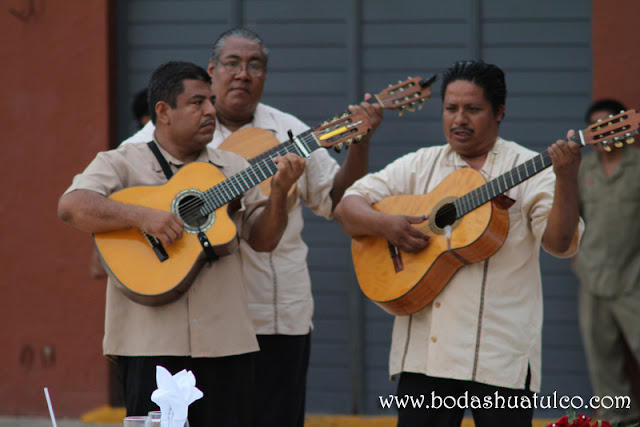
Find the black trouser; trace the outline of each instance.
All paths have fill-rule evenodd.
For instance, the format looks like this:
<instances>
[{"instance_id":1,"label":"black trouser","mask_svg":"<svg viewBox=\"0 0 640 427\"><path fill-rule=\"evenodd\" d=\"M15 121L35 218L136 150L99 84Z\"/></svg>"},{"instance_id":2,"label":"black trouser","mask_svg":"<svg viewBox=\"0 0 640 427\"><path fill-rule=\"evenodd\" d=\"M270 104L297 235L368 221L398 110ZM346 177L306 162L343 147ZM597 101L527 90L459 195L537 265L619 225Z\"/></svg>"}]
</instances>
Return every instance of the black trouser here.
<instances>
[{"instance_id":1,"label":"black trouser","mask_svg":"<svg viewBox=\"0 0 640 427\"><path fill-rule=\"evenodd\" d=\"M188 415L190 427L209 427L213 426L238 427L249 427L253 416L255 377L255 353L216 358L198 358L169 356L135 357L118 356L118 370L122 383L124 399L128 415L145 415L152 410L159 410L158 406L151 401L151 394L157 388L156 379L156 365L163 366L173 375L184 369L192 371L196 380L196 387L202 391L204 395L201 399L195 401L189 406Z\"/></svg>"},{"instance_id":2,"label":"black trouser","mask_svg":"<svg viewBox=\"0 0 640 427\"><path fill-rule=\"evenodd\" d=\"M398 427L460 427L465 411L465 404L471 409L476 427L494 427L498 426L521 427L531 427L533 415L533 394L529 389L530 376L527 376L525 390L519 390L493 386L475 382L433 377L420 374L403 372L400 377L397 393L398 399L408 395L417 398L424 396L422 408L415 408L408 404L405 409L398 407ZM491 408L473 409L473 399L478 398L474 401L483 404L490 402ZM523 400L530 402L529 409L521 408ZM517 404L517 409L510 409L510 404L513 408ZM429 405L428 410L425 405ZM435 408L431 405L440 407Z\"/></svg>"},{"instance_id":3,"label":"black trouser","mask_svg":"<svg viewBox=\"0 0 640 427\"><path fill-rule=\"evenodd\" d=\"M257 335L260 351L256 357L256 378L255 427L303 427L304 423L307 372L309 361L311 341L310 334L305 335Z\"/></svg>"}]
</instances>

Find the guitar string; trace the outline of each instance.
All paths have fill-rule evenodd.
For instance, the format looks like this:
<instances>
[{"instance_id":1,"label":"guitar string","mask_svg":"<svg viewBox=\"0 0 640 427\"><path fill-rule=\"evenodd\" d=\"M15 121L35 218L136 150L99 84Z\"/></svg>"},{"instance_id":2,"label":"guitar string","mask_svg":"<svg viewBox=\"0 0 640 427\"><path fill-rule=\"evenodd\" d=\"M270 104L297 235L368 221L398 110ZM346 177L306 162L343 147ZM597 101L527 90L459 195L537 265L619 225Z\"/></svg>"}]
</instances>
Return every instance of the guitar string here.
<instances>
[{"instance_id":1,"label":"guitar string","mask_svg":"<svg viewBox=\"0 0 640 427\"><path fill-rule=\"evenodd\" d=\"M258 184L271 176L277 172L277 165L275 170L269 171L271 174L267 177L262 166L266 166L269 170L269 166L274 167L270 163L272 160L272 156L255 163L253 167L247 169L237 174L209 189L202 192L203 198L195 196L192 200L188 200L185 204L181 205L178 210L183 218L191 220L197 220L203 217L201 210L207 203L211 204L211 198L209 193L215 193L217 188L218 193L222 192L231 194L231 197L227 196L228 201L229 201L256 185L248 174L253 171L256 176L255 170L262 172L263 180L258 177ZM309 150L309 141L314 141L309 139L311 133L318 138L324 132L312 131L310 132L301 134L297 137L302 139ZM295 147L291 144L282 143L280 147L274 147L276 150L272 153L283 155L280 151L289 152L293 152ZM240 183L240 179L246 182L243 175L246 175L248 180L254 185L247 188L243 191L239 191L236 187ZM219 200L215 200L215 194L213 202L219 202ZM227 203L221 203L219 207ZM229 190L229 186L234 187ZM222 202L226 199L222 198Z\"/></svg>"},{"instance_id":2,"label":"guitar string","mask_svg":"<svg viewBox=\"0 0 640 427\"><path fill-rule=\"evenodd\" d=\"M257 174L258 169L264 170L262 166L268 167L268 163L264 161L247 170L242 171L237 174L207 190L203 191L192 199L180 206L179 211L184 219L191 219L196 220L202 218L201 211L202 207L207 204L215 204L220 201L227 199L231 200L244 192L241 190L243 187L242 182L250 182L253 184L253 180L250 175L252 171L254 176L258 179ZM218 192L213 197L209 197L209 191L214 192ZM220 197L216 197L219 193Z\"/></svg>"},{"instance_id":3,"label":"guitar string","mask_svg":"<svg viewBox=\"0 0 640 427\"><path fill-rule=\"evenodd\" d=\"M225 192L228 190L228 185L237 185L230 181L239 181L238 177L244 180L243 175L246 175L249 180L253 185L247 188L243 191L238 192L237 188L232 188L237 191L232 194L231 200L250 188L257 185L249 175L249 172L254 172L254 175L256 169L262 171L263 179L258 178L258 184L267 179L277 172L277 166L272 170L268 171L270 175L266 175L262 166L266 166L268 169L273 168L274 164L271 164L273 158L269 157L258 162L252 167L245 170L218 184L210 189L203 192L203 194L210 191L215 193L216 188ZM180 211L183 212L183 216L188 217L194 214L202 208L201 199L196 198L185 203ZM310 151L315 151L309 148L309 143L315 140L310 138L312 132L316 136L320 136L323 132L311 131L298 136L305 144L306 148ZM285 143L280 144L272 154L283 155L282 150L286 153L296 151L294 145ZM199 216L194 216L193 219L199 219ZM204 198L208 199L206 193ZM221 206L227 203L222 203Z\"/></svg>"},{"instance_id":4,"label":"guitar string","mask_svg":"<svg viewBox=\"0 0 640 427\"><path fill-rule=\"evenodd\" d=\"M195 197L193 200L188 200L185 204L181 205L179 211L183 217L195 220L199 219L203 217L201 210L204 204L214 205L218 205L215 209L221 207L249 189L254 187L277 172L277 167L271 158L267 158L240 172L239 172L228 179L219 183L207 190L201 192L202 198ZM293 152L295 148L292 144L283 143L279 150L286 152ZM250 182L252 185L242 190L243 186L241 180L244 182L246 187L246 182ZM264 178L257 175L259 170ZM255 178L258 183L253 183ZM229 200L224 204L225 199ZM224 197L219 193L224 193ZM279 151L278 154L283 155Z\"/></svg>"},{"instance_id":5,"label":"guitar string","mask_svg":"<svg viewBox=\"0 0 640 427\"><path fill-rule=\"evenodd\" d=\"M270 169L268 161L271 159L264 159L263 161L234 175L228 179L217 184L209 189L204 191L199 194L200 197L194 195L195 199L187 201L179 210L183 217L196 220L202 217L201 209L207 204L214 206L228 198L228 203L245 191L255 186L254 179L258 180L258 184L263 181L258 175L258 169L265 176L264 168ZM252 186L242 190L243 186L240 180L254 184ZM227 203L222 203L217 208ZM251 175L255 176L252 179Z\"/></svg>"},{"instance_id":6,"label":"guitar string","mask_svg":"<svg viewBox=\"0 0 640 427\"><path fill-rule=\"evenodd\" d=\"M446 206L439 212L449 215L456 212L456 219L473 210L512 188L552 165L552 160L546 150L534 157L477 188L462 196ZM611 130L606 134L599 135L603 137L606 135L610 142L615 135L625 133L627 137L638 132L628 130L632 127L623 123L618 130ZM569 141L577 142L582 149L586 144L582 143L580 135L576 133L566 139ZM593 130L593 125L582 132L594 132L608 125L606 123L599 123L597 129ZM613 117L608 123L619 123L620 117ZM504 190L501 186L500 180L501 178L504 184ZM595 142L601 145L606 140ZM464 209L457 209L456 203ZM511 186L507 182L508 177L511 181ZM513 175L517 173L517 178ZM485 194L481 194L484 189Z\"/></svg>"},{"instance_id":7,"label":"guitar string","mask_svg":"<svg viewBox=\"0 0 640 427\"><path fill-rule=\"evenodd\" d=\"M205 201L203 202L201 198L194 196L194 199L188 201L178 209L182 216L195 220L202 218L201 211L202 207L209 202L211 198L206 193L210 191L214 194L216 188L225 193L231 189L225 188L225 183L227 183L226 187L233 186L236 191L235 193L231 192L232 197L229 201L241 194L245 191L252 187L269 178L271 175L261 180L259 180L257 184L253 183L253 180L248 176L247 177L253 185L243 191L238 192L235 184L231 181L236 180L240 185L239 178L246 182L243 176L243 172L247 172L244 175L249 175L249 172L256 172L253 170L250 171L248 170L242 171L226 180L203 192ZM271 154L274 153L282 155L279 151L278 146L252 159L258 167L253 169L259 169L265 176L262 166L269 166L266 162L272 160ZM383 108L390 108L395 106L391 103L383 100L381 104ZM305 140L308 135L304 133L297 137ZM290 152L289 147L280 147L286 152ZM317 136L321 135L321 132L314 131L310 130ZM265 158L256 161L254 161L264 156ZM227 203L223 203L219 207ZM199 215L196 215L196 211Z\"/></svg>"},{"instance_id":8,"label":"guitar string","mask_svg":"<svg viewBox=\"0 0 640 427\"><path fill-rule=\"evenodd\" d=\"M457 219L463 216L488 202L494 198L528 179L534 175L550 166L548 153L545 151L501 175L461 196L452 202L443 206L437 213L449 216L455 213ZM511 186L507 182L508 177L511 181ZM504 184L504 188L500 181L501 179ZM516 172L518 176L513 176Z\"/></svg>"}]
</instances>

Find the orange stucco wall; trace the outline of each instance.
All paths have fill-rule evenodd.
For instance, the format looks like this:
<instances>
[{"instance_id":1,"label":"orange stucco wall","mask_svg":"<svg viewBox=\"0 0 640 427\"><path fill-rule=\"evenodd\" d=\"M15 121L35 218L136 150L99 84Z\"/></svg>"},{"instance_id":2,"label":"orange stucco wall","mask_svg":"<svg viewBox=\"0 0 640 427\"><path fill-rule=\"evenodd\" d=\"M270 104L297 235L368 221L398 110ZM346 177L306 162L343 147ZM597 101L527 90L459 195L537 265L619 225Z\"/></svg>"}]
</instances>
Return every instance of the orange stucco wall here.
<instances>
[{"instance_id":1,"label":"orange stucco wall","mask_svg":"<svg viewBox=\"0 0 640 427\"><path fill-rule=\"evenodd\" d=\"M593 0L593 29L592 33L593 55L593 98L613 97L623 102L629 108L640 109L640 27L639 23L640 9L640 2L636 0Z\"/></svg>"},{"instance_id":2,"label":"orange stucco wall","mask_svg":"<svg viewBox=\"0 0 640 427\"><path fill-rule=\"evenodd\" d=\"M74 174L80 171L97 152L108 146L110 132L108 88L109 74L108 0L4 0L0 12L0 71L2 85L0 103L2 154L0 172L4 186L0 203L0 267L0 325L2 346L0 353L0 414L48 414L42 387L49 387L57 416L76 416L107 402L108 362L101 354L104 308L104 283L92 281L87 270L88 258L92 244L90 235L75 231L58 220L56 211L57 199L70 183Z\"/></svg>"}]
</instances>

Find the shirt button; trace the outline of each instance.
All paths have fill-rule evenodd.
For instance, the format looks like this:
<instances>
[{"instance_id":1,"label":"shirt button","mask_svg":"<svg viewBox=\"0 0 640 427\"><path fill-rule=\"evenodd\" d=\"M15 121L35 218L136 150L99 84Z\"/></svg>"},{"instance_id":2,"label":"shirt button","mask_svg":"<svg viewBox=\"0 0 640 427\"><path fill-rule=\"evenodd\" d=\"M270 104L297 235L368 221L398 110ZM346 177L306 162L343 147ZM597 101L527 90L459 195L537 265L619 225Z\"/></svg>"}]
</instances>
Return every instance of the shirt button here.
<instances>
[{"instance_id":1,"label":"shirt button","mask_svg":"<svg viewBox=\"0 0 640 427\"><path fill-rule=\"evenodd\" d=\"M437 341L437 337L436 336L432 336L431 338L432 342L436 343L435 342Z\"/></svg>"},{"instance_id":2,"label":"shirt button","mask_svg":"<svg viewBox=\"0 0 640 427\"><path fill-rule=\"evenodd\" d=\"M440 302L436 302L435 304L435 308L440 308L441 305Z\"/></svg>"}]
</instances>

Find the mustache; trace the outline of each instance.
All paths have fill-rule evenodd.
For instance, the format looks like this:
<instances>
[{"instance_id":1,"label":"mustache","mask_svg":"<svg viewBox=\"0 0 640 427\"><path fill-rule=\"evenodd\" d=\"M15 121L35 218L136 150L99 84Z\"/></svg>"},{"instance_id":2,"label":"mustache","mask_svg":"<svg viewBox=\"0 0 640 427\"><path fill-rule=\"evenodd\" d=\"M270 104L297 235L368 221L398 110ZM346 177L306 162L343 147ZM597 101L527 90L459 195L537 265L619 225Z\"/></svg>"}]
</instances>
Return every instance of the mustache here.
<instances>
[{"instance_id":1,"label":"mustache","mask_svg":"<svg viewBox=\"0 0 640 427\"><path fill-rule=\"evenodd\" d=\"M474 133L474 130L470 128L463 126L459 126L450 129L451 132L462 131L468 132L472 134Z\"/></svg>"},{"instance_id":2,"label":"mustache","mask_svg":"<svg viewBox=\"0 0 640 427\"><path fill-rule=\"evenodd\" d=\"M209 125L210 124L214 124L215 126L215 120L213 119L208 119L201 123L200 127L204 127Z\"/></svg>"}]
</instances>

